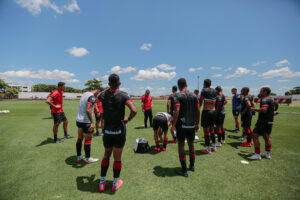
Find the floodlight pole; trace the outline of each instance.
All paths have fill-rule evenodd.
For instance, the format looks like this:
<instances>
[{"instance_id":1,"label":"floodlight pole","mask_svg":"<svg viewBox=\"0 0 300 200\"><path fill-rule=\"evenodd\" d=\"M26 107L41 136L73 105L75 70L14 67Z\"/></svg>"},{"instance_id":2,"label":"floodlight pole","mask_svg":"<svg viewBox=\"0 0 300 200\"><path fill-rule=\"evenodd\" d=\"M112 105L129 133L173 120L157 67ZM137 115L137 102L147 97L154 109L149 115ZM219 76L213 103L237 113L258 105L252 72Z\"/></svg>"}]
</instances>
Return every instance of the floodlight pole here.
<instances>
[{"instance_id":1,"label":"floodlight pole","mask_svg":"<svg viewBox=\"0 0 300 200\"><path fill-rule=\"evenodd\" d=\"M200 86L199 79L200 78L198 74L197 78L198 80L198 90L200 90Z\"/></svg>"}]
</instances>

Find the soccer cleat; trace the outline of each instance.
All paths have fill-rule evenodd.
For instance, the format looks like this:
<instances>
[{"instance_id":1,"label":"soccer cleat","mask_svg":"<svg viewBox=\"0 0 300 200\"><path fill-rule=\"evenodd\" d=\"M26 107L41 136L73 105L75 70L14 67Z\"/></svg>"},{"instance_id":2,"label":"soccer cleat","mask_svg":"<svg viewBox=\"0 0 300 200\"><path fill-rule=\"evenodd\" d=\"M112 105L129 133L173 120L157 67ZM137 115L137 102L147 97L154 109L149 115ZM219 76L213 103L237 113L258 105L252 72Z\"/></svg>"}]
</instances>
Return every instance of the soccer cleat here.
<instances>
[{"instance_id":1,"label":"soccer cleat","mask_svg":"<svg viewBox=\"0 0 300 200\"><path fill-rule=\"evenodd\" d=\"M226 143L225 140L221 140L221 143L224 144Z\"/></svg>"},{"instance_id":2,"label":"soccer cleat","mask_svg":"<svg viewBox=\"0 0 300 200\"><path fill-rule=\"evenodd\" d=\"M54 143L60 143L64 142L60 139L56 139L58 140L54 140Z\"/></svg>"},{"instance_id":3,"label":"soccer cleat","mask_svg":"<svg viewBox=\"0 0 300 200\"><path fill-rule=\"evenodd\" d=\"M158 152L162 151L161 150L158 146L158 148L156 147L153 149Z\"/></svg>"},{"instance_id":4,"label":"soccer cleat","mask_svg":"<svg viewBox=\"0 0 300 200\"><path fill-rule=\"evenodd\" d=\"M261 157L268 159L271 159L270 153L268 152L266 152L262 154Z\"/></svg>"},{"instance_id":5,"label":"soccer cleat","mask_svg":"<svg viewBox=\"0 0 300 200\"><path fill-rule=\"evenodd\" d=\"M198 135L195 135L195 139L198 140L199 139Z\"/></svg>"},{"instance_id":6,"label":"soccer cleat","mask_svg":"<svg viewBox=\"0 0 300 200\"><path fill-rule=\"evenodd\" d=\"M217 152L217 151L216 147L211 147L211 152Z\"/></svg>"},{"instance_id":7,"label":"soccer cleat","mask_svg":"<svg viewBox=\"0 0 300 200\"><path fill-rule=\"evenodd\" d=\"M180 170L176 170L176 173L181 176L184 176L186 179L188 177L188 173L187 172L183 172L183 171L181 168Z\"/></svg>"},{"instance_id":8,"label":"soccer cleat","mask_svg":"<svg viewBox=\"0 0 300 200\"><path fill-rule=\"evenodd\" d=\"M249 157L248 158L248 159L253 160L261 160L261 155L259 154L255 154Z\"/></svg>"},{"instance_id":9,"label":"soccer cleat","mask_svg":"<svg viewBox=\"0 0 300 200\"><path fill-rule=\"evenodd\" d=\"M81 156L77 156L77 161L78 165L81 161L83 161L84 158L86 158L82 155Z\"/></svg>"},{"instance_id":10,"label":"soccer cleat","mask_svg":"<svg viewBox=\"0 0 300 200\"><path fill-rule=\"evenodd\" d=\"M98 130L95 135L96 136L101 136L101 134Z\"/></svg>"},{"instance_id":11,"label":"soccer cleat","mask_svg":"<svg viewBox=\"0 0 300 200\"><path fill-rule=\"evenodd\" d=\"M122 180L118 180L118 183L116 187L113 183L111 191L114 192L115 192L123 185L123 181Z\"/></svg>"},{"instance_id":12,"label":"soccer cleat","mask_svg":"<svg viewBox=\"0 0 300 200\"><path fill-rule=\"evenodd\" d=\"M247 138L243 136L241 137L237 140L242 141L246 139Z\"/></svg>"},{"instance_id":13,"label":"soccer cleat","mask_svg":"<svg viewBox=\"0 0 300 200\"><path fill-rule=\"evenodd\" d=\"M100 183L99 186L99 190L100 192L104 192L105 190L106 182L103 184Z\"/></svg>"},{"instance_id":14,"label":"soccer cleat","mask_svg":"<svg viewBox=\"0 0 300 200\"><path fill-rule=\"evenodd\" d=\"M70 139L74 137L72 136L68 134L63 137L66 139Z\"/></svg>"},{"instance_id":15,"label":"soccer cleat","mask_svg":"<svg viewBox=\"0 0 300 200\"><path fill-rule=\"evenodd\" d=\"M171 140L168 142L172 143L176 143L176 140Z\"/></svg>"},{"instance_id":16,"label":"soccer cleat","mask_svg":"<svg viewBox=\"0 0 300 200\"><path fill-rule=\"evenodd\" d=\"M162 151L167 151L167 148L162 148Z\"/></svg>"},{"instance_id":17,"label":"soccer cleat","mask_svg":"<svg viewBox=\"0 0 300 200\"><path fill-rule=\"evenodd\" d=\"M245 143L240 144L240 146L245 147L251 147L252 146L251 142L249 143L245 142Z\"/></svg>"},{"instance_id":18,"label":"soccer cleat","mask_svg":"<svg viewBox=\"0 0 300 200\"><path fill-rule=\"evenodd\" d=\"M216 147L221 147L223 145L221 144L223 143L219 142L217 144L216 142Z\"/></svg>"},{"instance_id":19,"label":"soccer cleat","mask_svg":"<svg viewBox=\"0 0 300 200\"><path fill-rule=\"evenodd\" d=\"M85 164L90 164L98 161L100 159L90 157L88 158L86 158Z\"/></svg>"},{"instance_id":20,"label":"soccer cleat","mask_svg":"<svg viewBox=\"0 0 300 200\"><path fill-rule=\"evenodd\" d=\"M202 153L207 154L211 154L211 152L206 149L202 150L200 150Z\"/></svg>"},{"instance_id":21,"label":"soccer cleat","mask_svg":"<svg viewBox=\"0 0 300 200\"><path fill-rule=\"evenodd\" d=\"M194 166L190 166L189 169L189 170L194 172L195 170Z\"/></svg>"}]
</instances>

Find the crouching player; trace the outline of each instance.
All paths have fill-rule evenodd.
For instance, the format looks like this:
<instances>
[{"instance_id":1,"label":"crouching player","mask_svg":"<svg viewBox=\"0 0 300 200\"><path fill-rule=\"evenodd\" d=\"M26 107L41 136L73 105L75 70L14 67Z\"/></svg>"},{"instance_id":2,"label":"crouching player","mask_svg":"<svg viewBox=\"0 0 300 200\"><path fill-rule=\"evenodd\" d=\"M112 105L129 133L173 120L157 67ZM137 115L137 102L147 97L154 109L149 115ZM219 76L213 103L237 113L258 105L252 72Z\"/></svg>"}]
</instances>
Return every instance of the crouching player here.
<instances>
[{"instance_id":1,"label":"crouching player","mask_svg":"<svg viewBox=\"0 0 300 200\"><path fill-rule=\"evenodd\" d=\"M126 141L126 128L125 124L129 122L136 115L137 111L128 94L118 89L121 84L118 74L111 74L109 77L109 84L110 88L99 95L99 98L102 103L103 107L104 121L104 129L103 142L105 150L104 156L101 163L101 174L99 188L99 192L105 192L106 178L107 171L109 167L109 160L112 153L114 158L113 169L113 185L111 191L114 192L123 184L123 180L119 180L120 173L122 168L122 160L121 162L122 151ZM129 118L125 117L125 105L129 108L130 112Z\"/></svg>"},{"instance_id":2,"label":"crouching player","mask_svg":"<svg viewBox=\"0 0 300 200\"><path fill-rule=\"evenodd\" d=\"M248 158L252 160L261 160L261 156L262 157L269 159L271 158L270 154L271 150L271 144L270 135L272 130L273 122L274 115L278 114L278 112L274 112L274 106L275 108L274 100L270 97L269 96L272 90L268 87L262 87L260 91L261 102L260 103L260 108L251 108L252 111L255 111L259 113L258 119L253 131L253 138L255 150L255 154ZM263 137L265 141L265 153L261 155L260 154L260 147L259 136L263 136Z\"/></svg>"},{"instance_id":3,"label":"crouching player","mask_svg":"<svg viewBox=\"0 0 300 200\"><path fill-rule=\"evenodd\" d=\"M218 94L218 95L216 99L216 105L215 103L216 111L216 118L215 122L217 131L218 139L218 143L216 143L217 148L218 147L222 146L222 143L225 143L225 130L223 126L225 117L225 108L224 108L227 103L226 99L223 93L222 94L222 89L219 85L217 88L216 86L216 90Z\"/></svg>"},{"instance_id":4,"label":"crouching player","mask_svg":"<svg viewBox=\"0 0 300 200\"><path fill-rule=\"evenodd\" d=\"M161 151L159 144L158 137L160 137L160 139L163 143L163 146L162 151L165 151L167 150L168 138L168 128L170 125L173 119L171 115L165 112L158 112L153 119L154 141L155 140L156 145L155 149L158 153L159 152ZM162 138L162 134L164 134L164 139Z\"/></svg>"},{"instance_id":5,"label":"crouching player","mask_svg":"<svg viewBox=\"0 0 300 200\"><path fill-rule=\"evenodd\" d=\"M77 157L77 163L80 163L84 158L81 154L82 142L84 138L84 143L84 147L86 158L86 164L88 164L99 161L98 160L98 159L90 157L91 147L91 142L94 131L94 124L92 115L93 109L93 107L96 101L96 98L100 92L100 88L97 88L99 89L89 92L85 92L82 96L79 103L78 112L76 119L76 123L78 128L78 137L76 145Z\"/></svg>"}]
</instances>

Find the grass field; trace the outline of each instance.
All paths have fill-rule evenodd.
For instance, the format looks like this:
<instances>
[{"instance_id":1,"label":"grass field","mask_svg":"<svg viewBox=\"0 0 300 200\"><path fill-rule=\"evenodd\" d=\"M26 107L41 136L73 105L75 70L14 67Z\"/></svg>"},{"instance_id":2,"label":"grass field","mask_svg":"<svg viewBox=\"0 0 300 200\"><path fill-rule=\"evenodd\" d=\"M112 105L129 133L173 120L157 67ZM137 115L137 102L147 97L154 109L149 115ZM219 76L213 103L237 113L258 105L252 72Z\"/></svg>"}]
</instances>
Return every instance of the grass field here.
<instances>
[{"instance_id":1,"label":"grass field","mask_svg":"<svg viewBox=\"0 0 300 200\"><path fill-rule=\"evenodd\" d=\"M283 106L279 108L280 115L276 116L272 134L272 160L251 161L247 164L241 164L242 160L253 152L253 148L240 147L237 138L241 133L232 133L228 132L225 144L211 155L204 155L200 153L204 142L202 129L198 134L201 139L196 141L196 155L195 172L189 172L189 178L184 178L176 175L175 170L180 167L176 144L169 144L166 152L157 153L153 152L146 154L134 154L133 149L136 138L142 137L148 139L153 147L153 132L150 128L146 129L142 128L143 118L139 102L134 102L139 110L137 117L127 125L127 140L123 154L123 165L121 177L125 184L115 194L109 193L110 186L104 194L98 193L98 186L100 175L100 162L88 165L76 164L75 147L76 137L59 144L52 144L52 128L53 122L50 118L49 108L43 101L0 101L0 109L10 109L10 114L0 114L0 156L1 160L0 171L0 200L7 200L20 199L24 200L79 199L153 199L257 199L300 199L300 107L292 107ZM77 132L75 121L77 111L78 101L64 101L64 109L69 122L69 134L76 136ZM94 137L92 143L92 150L91 155L101 159L103 155L102 137ZM226 107L227 115L225 121L225 128L230 129L234 128L230 105ZM155 101L153 111L154 113L166 110L166 101ZM107 178L111 186L112 174L112 159ZM59 130L59 137L63 136L62 125ZM252 129L256 121L257 115L253 118ZM261 149L264 150L264 144L261 137Z\"/></svg>"}]
</instances>

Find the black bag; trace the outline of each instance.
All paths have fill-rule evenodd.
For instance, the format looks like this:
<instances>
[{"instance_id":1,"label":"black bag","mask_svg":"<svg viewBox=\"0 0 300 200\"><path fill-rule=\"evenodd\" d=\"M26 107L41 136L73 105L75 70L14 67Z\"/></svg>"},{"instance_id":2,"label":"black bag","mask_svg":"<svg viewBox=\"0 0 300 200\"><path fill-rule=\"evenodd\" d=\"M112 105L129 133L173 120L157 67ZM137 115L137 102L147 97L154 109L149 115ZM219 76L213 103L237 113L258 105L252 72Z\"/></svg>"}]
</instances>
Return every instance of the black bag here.
<instances>
[{"instance_id":1,"label":"black bag","mask_svg":"<svg viewBox=\"0 0 300 200\"><path fill-rule=\"evenodd\" d=\"M147 140L143 138L140 138L136 139L135 149L134 147L135 154L136 153L147 153L150 149L150 148L149 144Z\"/></svg>"}]
</instances>

